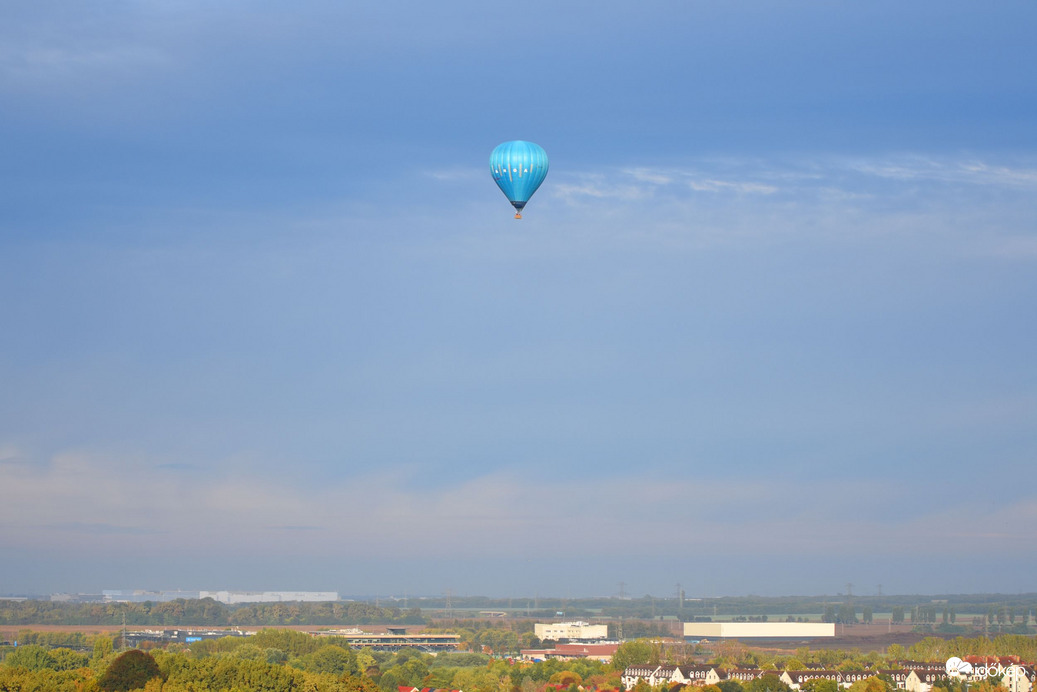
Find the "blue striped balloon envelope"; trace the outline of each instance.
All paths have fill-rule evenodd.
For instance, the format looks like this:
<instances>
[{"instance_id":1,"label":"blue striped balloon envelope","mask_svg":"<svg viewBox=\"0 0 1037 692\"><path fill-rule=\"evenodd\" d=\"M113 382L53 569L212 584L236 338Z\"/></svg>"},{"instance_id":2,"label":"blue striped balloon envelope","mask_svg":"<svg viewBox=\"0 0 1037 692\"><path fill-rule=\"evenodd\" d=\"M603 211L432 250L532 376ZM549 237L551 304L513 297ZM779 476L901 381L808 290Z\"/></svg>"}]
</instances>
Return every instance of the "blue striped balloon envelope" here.
<instances>
[{"instance_id":1,"label":"blue striped balloon envelope","mask_svg":"<svg viewBox=\"0 0 1037 692\"><path fill-rule=\"evenodd\" d=\"M549 165L547 155L544 149L535 143L518 140L501 143L495 148L490 157L490 170L495 181L516 210L515 219L521 219L521 212L528 201L544 180L547 174Z\"/></svg>"}]
</instances>

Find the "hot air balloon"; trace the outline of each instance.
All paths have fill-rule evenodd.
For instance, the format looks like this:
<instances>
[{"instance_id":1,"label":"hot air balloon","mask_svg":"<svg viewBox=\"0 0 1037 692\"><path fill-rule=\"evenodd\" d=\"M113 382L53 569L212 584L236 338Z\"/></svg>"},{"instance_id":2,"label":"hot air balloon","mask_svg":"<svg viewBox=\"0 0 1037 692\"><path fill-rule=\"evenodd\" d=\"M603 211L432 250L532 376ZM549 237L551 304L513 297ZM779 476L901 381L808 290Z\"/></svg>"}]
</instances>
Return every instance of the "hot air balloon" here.
<instances>
[{"instance_id":1,"label":"hot air balloon","mask_svg":"<svg viewBox=\"0 0 1037 692\"><path fill-rule=\"evenodd\" d=\"M490 158L490 170L495 181L516 210L515 219L522 219L521 211L545 178L549 167L547 154L543 148L532 142L518 140L501 143L492 151Z\"/></svg>"}]
</instances>

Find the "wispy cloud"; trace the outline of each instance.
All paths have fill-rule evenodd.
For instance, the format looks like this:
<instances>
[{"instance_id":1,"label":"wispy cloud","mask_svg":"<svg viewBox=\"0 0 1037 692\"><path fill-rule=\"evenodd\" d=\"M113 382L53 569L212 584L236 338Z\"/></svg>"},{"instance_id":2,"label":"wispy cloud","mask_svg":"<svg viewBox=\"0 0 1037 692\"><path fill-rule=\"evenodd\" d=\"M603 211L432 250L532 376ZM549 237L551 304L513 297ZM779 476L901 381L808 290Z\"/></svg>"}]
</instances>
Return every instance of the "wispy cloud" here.
<instances>
[{"instance_id":1,"label":"wispy cloud","mask_svg":"<svg viewBox=\"0 0 1037 692\"><path fill-rule=\"evenodd\" d=\"M866 160L850 161L846 163L848 169L870 177L904 181L919 181L1030 189L1037 188L1037 169L1026 166L1021 167L996 164L970 159L961 160L925 158L916 156L895 156L885 160Z\"/></svg>"},{"instance_id":2,"label":"wispy cloud","mask_svg":"<svg viewBox=\"0 0 1037 692\"><path fill-rule=\"evenodd\" d=\"M537 207L561 203L562 207L549 208L552 220L568 220L567 213L577 214L572 225L593 226L598 243L657 242L671 248L700 249L704 247L760 247L793 242L926 244L940 254L1028 259L1034 254L1029 221L1037 211L1036 168L1025 163L896 155L854 160L821 155L813 157L705 160L686 167L618 167L610 171L564 171L553 176L534 202Z\"/></svg>"},{"instance_id":3,"label":"wispy cloud","mask_svg":"<svg viewBox=\"0 0 1037 692\"><path fill-rule=\"evenodd\" d=\"M1037 187L1037 168L1025 165L1010 165L973 159L933 158L903 154L869 159L844 159L832 156L762 160L757 158L710 160L697 163L694 168L654 167L618 168L605 174L599 170L592 174L570 173L578 182L565 181L557 193L565 197L584 195L596 198L611 197L638 199L666 192L671 195L686 195L688 190L700 192L798 196L810 194L839 195L845 197L875 197L875 184L883 181L932 183L936 193L940 186L955 184L1012 189L1028 189ZM886 183L880 190L891 197L906 193L917 195L917 188L899 189Z\"/></svg>"}]
</instances>

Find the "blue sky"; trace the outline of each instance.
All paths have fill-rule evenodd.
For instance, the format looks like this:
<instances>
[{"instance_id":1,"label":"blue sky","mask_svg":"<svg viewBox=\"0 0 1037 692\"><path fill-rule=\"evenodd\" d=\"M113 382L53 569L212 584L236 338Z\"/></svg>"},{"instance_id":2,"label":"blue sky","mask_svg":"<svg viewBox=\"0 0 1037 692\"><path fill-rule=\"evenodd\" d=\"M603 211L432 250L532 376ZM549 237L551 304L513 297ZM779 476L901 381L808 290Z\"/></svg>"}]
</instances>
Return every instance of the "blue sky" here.
<instances>
[{"instance_id":1,"label":"blue sky","mask_svg":"<svg viewBox=\"0 0 1037 692\"><path fill-rule=\"evenodd\" d=\"M353 594L609 595L615 592L669 594L678 580L690 595L838 593L845 583L882 584L885 592L1033 591L1037 441L1037 100L1033 2L651 2L612 7L599 3L137 2L4 4L0 19L0 593L136 588L337 590ZM551 156L550 174L518 223L487 172L489 151L504 139L536 140Z\"/></svg>"}]
</instances>

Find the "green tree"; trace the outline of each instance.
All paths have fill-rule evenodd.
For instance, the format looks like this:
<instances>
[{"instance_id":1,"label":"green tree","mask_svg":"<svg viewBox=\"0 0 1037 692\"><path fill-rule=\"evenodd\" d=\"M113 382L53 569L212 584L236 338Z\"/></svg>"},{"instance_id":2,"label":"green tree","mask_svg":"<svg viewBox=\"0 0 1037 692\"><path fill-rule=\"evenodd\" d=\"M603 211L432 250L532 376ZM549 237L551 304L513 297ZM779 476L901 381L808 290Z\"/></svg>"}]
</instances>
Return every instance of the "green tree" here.
<instances>
[{"instance_id":1,"label":"green tree","mask_svg":"<svg viewBox=\"0 0 1037 692\"><path fill-rule=\"evenodd\" d=\"M57 664L56 660L45 647L35 644L29 644L16 647L5 659L6 664L10 666L24 668L31 671L36 671L44 669L55 669Z\"/></svg>"},{"instance_id":2,"label":"green tree","mask_svg":"<svg viewBox=\"0 0 1037 692\"><path fill-rule=\"evenodd\" d=\"M231 654L234 658L242 660L257 660L266 661L266 655L265 650L249 642L235 648Z\"/></svg>"},{"instance_id":3,"label":"green tree","mask_svg":"<svg viewBox=\"0 0 1037 692\"><path fill-rule=\"evenodd\" d=\"M776 674L769 673L748 682L744 686L745 692L791 692L791 688L779 678Z\"/></svg>"},{"instance_id":4,"label":"green tree","mask_svg":"<svg viewBox=\"0 0 1037 692\"><path fill-rule=\"evenodd\" d=\"M838 621L844 623L852 624L857 622L855 607L849 603L840 604L839 610Z\"/></svg>"},{"instance_id":5,"label":"green tree","mask_svg":"<svg viewBox=\"0 0 1037 692\"><path fill-rule=\"evenodd\" d=\"M251 643L261 648L276 648L282 650L291 657L297 657L312 653L328 642L305 633L286 629L263 629L249 639ZM192 651L196 645L192 643Z\"/></svg>"},{"instance_id":6,"label":"green tree","mask_svg":"<svg viewBox=\"0 0 1037 692\"><path fill-rule=\"evenodd\" d=\"M877 676L873 676L868 678L854 682L849 688L849 692L892 692L888 681Z\"/></svg>"},{"instance_id":7,"label":"green tree","mask_svg":"<svg viewBox=\"0 0 1037 692\"><path fill-rule=\"evenodd\" d=\"M307 669L319 673L329 673L337 676L346 675L355 675L357 671L356 653L335 645L325 645L310 655Z\"/></svg>"},{"instance_id":8,"label":"green tree","mask_svg":"<svg viewBox=\"0 0 1037 692\"><path fill-rule=\"evenodd\" d=\"M818 678L813 678L803 683L801 689L805 692L839 692L839 684L834 680Z\"/></svg>"},{"instance_id":9,"label":"green tree","mask_svg":"<svg viewBox=\"0 0 1037 692\"><path fill-rule=\"evenodd\" d=\"M612 658L612 668L621 672L631 665L641 665L659 662L659 653L657 648L651 641L644 639L636 639L625 642L618 647Z\"/></svg>"},{"instance_id":10,"label":"green tree","mask_svg":"<svg viewBox=\"0 0 1037 692\"><path fill-rule=\"evenodd\" d=\"M127 651L116 658L101 677L98 682L98 688L105 692L125 692L141 688L150 680L157 677L161 677L161 672L157 663L152 656L142 651L134 649Z\"/></svg>"},{"instance_id":11,"label":"green tree","mask_svg":"<svg viewBox=\"0 0 1037 692\"><path fill-rule=\"evenodd\" d=\"M106 636L98 636L94 641L92 658L96 660L104 659L106 656L114 652L114 646L111 638Z\"/></svg>"},{"instance_id":12,"label":"green tree","mask_svg":"<svg viewBox=\"0 0 1037 692\"><path fill-rule=\"evenodd\" d=\"M66 648L58 648L49 652L55 661L54 670L74 670L88 666L90 661L90 657L83 653Z\"/></svg>"},{"instance_id":13,"label":"green tree","mask_svg":"<svg viewBox=\"0 0 1037 692\"><path fill-rule=\"evenodd\" d=\"M24 692L78 692L84 689L91 689L89 679L82 677L79 673L70 671L55 671L47 669L32 671L19 667L4 666L0 665L0 690Z\"/></svg>"}]
</instances>

